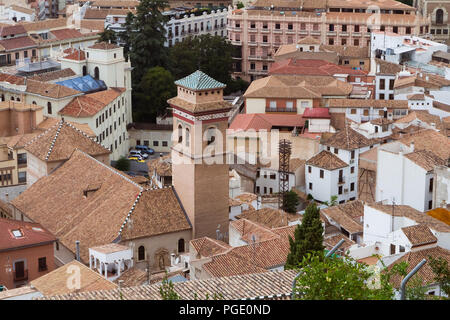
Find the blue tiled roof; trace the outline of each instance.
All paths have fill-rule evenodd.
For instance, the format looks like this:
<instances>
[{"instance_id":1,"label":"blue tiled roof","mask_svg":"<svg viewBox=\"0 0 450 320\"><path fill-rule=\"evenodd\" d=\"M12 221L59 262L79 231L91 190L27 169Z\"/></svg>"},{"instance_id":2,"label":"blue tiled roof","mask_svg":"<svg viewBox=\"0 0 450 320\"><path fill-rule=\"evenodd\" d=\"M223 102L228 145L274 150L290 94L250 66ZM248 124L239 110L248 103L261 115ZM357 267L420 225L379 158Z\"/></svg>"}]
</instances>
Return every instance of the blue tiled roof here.
<instances>
[{"instance_id":1,"label":"blue tiled roof","mask_svg":"<svg viewBox=\"0 0 450 320\"><path fill-rule=\"evenodd\" d=\"M212 78L206 74L199 70L186 77L179 80L175 81L175 84L181 86L194 90L204 90L220 88L224 88L226 85Z\"/></svg>"},{"instance_id":2,"label":"blue tiled roof","mask_svg":"<svg viewBox=\"0 0 450 320\"><path fill-rule=\"evenodd\" d=\"M108 89L107 88L107 87L103 81L94 79L92 76L88 75L80 77L79 77L62 81L55 83L57 84L86 93L91 92Z\"/></svg>"}]
</instances>

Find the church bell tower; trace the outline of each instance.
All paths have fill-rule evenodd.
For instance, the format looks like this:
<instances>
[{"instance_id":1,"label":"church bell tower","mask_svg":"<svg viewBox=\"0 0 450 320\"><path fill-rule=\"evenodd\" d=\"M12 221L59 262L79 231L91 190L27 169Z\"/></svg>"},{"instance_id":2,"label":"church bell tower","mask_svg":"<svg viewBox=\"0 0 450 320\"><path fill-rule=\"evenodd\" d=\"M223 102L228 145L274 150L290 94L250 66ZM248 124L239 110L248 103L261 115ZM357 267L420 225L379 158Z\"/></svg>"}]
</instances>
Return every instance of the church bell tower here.
<instances>
[{"instance_id":1,"label":"church bell tower","mask_svg":"<svg viewBox=\"0 0 450 320\"><path fill-rule=\"evenodd\" d=\"M225 84L218 82L199 70L192 74L175 82L177 86L177 96L168 100L173 110L173 121L172 174L174 188L193 226L193 238L207 236L214 239L223 237L228 231L229 211L229 167L226 160L226 130L228 126L228 114L231 109L231 105L223 99L223 91Z\"/></svg>"}]
</instances>

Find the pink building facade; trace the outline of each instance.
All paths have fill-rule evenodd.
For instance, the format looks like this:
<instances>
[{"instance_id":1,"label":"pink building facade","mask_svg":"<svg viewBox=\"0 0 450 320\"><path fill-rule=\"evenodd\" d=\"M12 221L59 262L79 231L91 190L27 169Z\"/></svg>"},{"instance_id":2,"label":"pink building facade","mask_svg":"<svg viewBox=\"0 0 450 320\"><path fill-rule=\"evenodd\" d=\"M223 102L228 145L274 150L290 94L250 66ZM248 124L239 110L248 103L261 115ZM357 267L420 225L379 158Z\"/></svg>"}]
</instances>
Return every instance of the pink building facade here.
<instances>
[{"instance_id":1,"label":"pink building facade","mask_svg":"<svg viewBox=\"0 0 450 320\"><path fill-rule=\"evenodd\" d=\"M319 0L315 1L276 1L258 0L253 6L243 9L229 10L228 19L228 38L236 48L236 54L234 58L235 76L249 81L266 76L271 65L274 61L273 56L282 44L292 44L308 36L315 38L325 45L336 45L365 47L370 45L370 31L376 30L427 37L429 32L430 20L414 13L416 9L393 0L379 0L368 6L367 2L363 4L357 1L333 0L327 2Z\"/></svg>"}]
</instances>

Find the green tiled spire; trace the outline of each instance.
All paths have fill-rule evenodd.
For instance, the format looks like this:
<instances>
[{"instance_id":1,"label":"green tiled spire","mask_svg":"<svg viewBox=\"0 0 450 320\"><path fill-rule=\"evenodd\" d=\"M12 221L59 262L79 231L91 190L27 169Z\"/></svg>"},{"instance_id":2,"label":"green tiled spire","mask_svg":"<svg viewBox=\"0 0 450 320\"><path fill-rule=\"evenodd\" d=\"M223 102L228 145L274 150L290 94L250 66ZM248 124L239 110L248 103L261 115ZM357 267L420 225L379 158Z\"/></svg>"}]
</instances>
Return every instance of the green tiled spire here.
<instances>
[{"instance_id":1,"label":"green tiled spire","mask_svg":"<svg viewBox=\"0 0 450 320\"><path fill-rule=\"evenodd\" d=\"M199 70L198 70L193 73L179 80L175 81L175 85L182 86L188 88L192 90L206 90L211 89L224 88L226 85L212 78L206 74Z\"/></svg>"}]
</instances>

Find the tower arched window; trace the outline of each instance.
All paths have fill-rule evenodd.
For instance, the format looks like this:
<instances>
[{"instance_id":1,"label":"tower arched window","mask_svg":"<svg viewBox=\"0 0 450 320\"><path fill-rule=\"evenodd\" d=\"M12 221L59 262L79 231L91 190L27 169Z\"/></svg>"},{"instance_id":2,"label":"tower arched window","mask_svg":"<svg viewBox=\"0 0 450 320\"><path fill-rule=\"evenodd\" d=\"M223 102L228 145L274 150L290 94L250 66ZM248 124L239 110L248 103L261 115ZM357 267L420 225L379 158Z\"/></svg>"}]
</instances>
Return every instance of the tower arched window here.
<instances>
[{"instance_id":1,"label":"tower arched window","mask_svg":"<svg viewBox=\"0 0 450 320\"><path fill-rule=\"evenodd\" d=\"M144 246L140 246L138 249L138 260L140 261L145 260L145 248Z\"/></svg>"},{"instance_id":2,"label":"tower arched window","mask_svg":"<svg viewBox=\"0 0 450 320\"><path fill-rule=\"evenodd\" d=\"M178 143L182 143L183 138L182 129L181 123L178 127Z\"/></svg>"},{"instance_id":3,"label":"tower arched window","mask_svg":"<svg viewBox=\"0 0 450 320\"><path fill-rule=\"evenodd\" d=\"M188 148L190 144L190 131L187 127L186 129L186 135L185 137L186 141L185 143Z\"/></svg>"},{"instance_id":4,"label":"tower arched window","mask_svg":"<svg viewBox=\"0 0 450 320\"><path fill-rule=\"evenodd\" d=\"M443 24L443 19L444 13L442 9L438 9L436 12L436 24Z\"/></svg>"},{"instance_id":5,"label":"tower arched window","mask_svg":"<svg viewBox=\"0 0 450 320\"><path fill-rule=\"evenodd\" d=\"M52 114L52 107L51 102L48 102L47 105L47 112L48 114Z\"/></svg>"},{"instance_id":6,"label":"tower arched window","mask_svg":"<svg viewBox=\"0 0 450 320\"><path fill-rule=\"evenodd\" d=\"M83 66L82 70L83 76L86 76L87 74L87 67L85 66Z\"/></svg>"},{"instance_id":7,"label":"tower arched window","mask_svg":"<svg viewBox=\"0 0 450 320\"><path fill-rule=\"evenodd\" d=\"M185 242L183 238L182 238L178 240L178 253L182 253L185 252Z\"/></svg>"},{"instance_id":8,"label":"tower arched window","mask_svg":"<svg viewBox=\"0 0 450 320\"><path fill-rule=\"evenodd\" d=\"M207 145L209 145L215 141L216 137L216 129L215 127L212 127L208 128L206 133L207 137Z\"/></svg>"},{"instance_id":9,"label":"tower arched window","mask_svg":"<svg viewBox=\"0 0 450 320\"><path fill-rule=\"evenodd\" d=\"M1 101L5 101L5 96L3 93L1 96Z\"/></svg>"},{"instance_id":10,"label":"tower arched window","mask_svg":"<svg viewBox=\"0 0 450 320\"><path fill-rule=\"evenodd\" d=\"M94 78L97 80L99 80L100 76L99 78L99 68L97 67L95 67L94 72Z\"/></svg>"}]
</instances>

